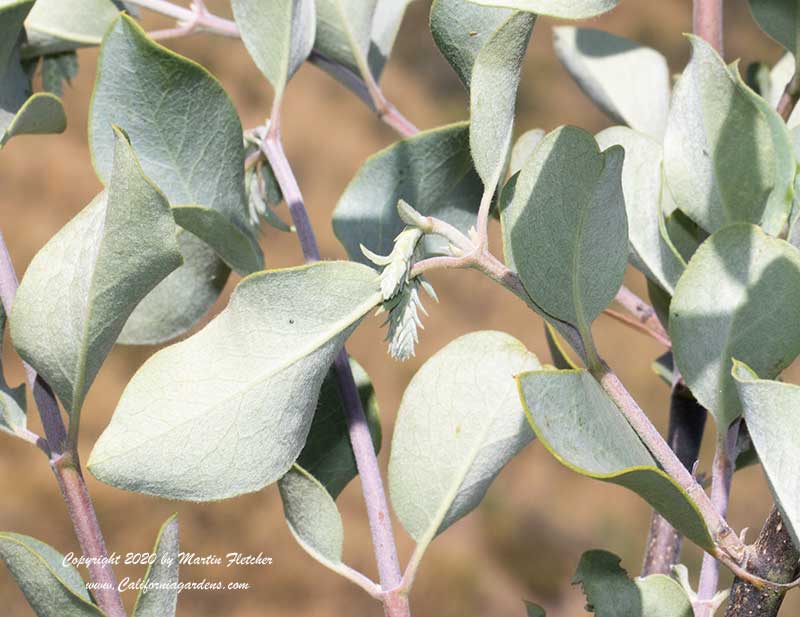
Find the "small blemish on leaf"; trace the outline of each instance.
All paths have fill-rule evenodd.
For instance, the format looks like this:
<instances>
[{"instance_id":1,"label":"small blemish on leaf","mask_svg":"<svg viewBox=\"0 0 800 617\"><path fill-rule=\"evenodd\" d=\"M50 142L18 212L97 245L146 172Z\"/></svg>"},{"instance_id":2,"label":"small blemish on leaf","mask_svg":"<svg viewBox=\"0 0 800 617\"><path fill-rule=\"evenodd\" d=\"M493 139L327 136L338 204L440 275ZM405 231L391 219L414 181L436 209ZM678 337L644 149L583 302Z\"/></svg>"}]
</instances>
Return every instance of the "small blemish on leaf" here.
<instances>
[{"instance_id":1,"label":"small blemish on leaf","mask_svg":"<svg viewBox=\"0 0 800 617\"><path fill-rule=\"evenodd\" d=\"M461 426L459 423L455 428L455 433L456 435L460 434L461 430Z\"/></svg>"},{"instance_id":2,"label":"small blemish on leaf","mask_svg":"<svg viewBox=\"0 0 800 617\"><path fill-rule=\"evenodd\" d=\"M474 37L478 35L479 33L476 31L472 31L467 34L471 37Z\"/></svg>"},{"instance_id":3,"label":"small blemish on leaf","mask_svg":"<svg viewBox=\"0 0 800 617\"><path fill-rule=\"evenodd\" d=\"M294 319L289 318L291 319L289 319L289 324L292 325L295 323Z\"/></svg>"}]
</instances>

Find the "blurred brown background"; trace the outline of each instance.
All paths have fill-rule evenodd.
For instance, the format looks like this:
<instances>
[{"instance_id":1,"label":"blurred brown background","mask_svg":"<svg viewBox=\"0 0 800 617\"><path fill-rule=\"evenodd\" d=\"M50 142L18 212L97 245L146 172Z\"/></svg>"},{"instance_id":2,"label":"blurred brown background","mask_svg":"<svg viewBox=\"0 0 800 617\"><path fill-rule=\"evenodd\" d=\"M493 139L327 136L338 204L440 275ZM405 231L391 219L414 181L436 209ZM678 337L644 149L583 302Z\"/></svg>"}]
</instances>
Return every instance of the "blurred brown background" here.
<instances>
[{"instance_id":1,"label":"blurred brown background","mask_svg":"<svg viewBox=\"0 0 800 617\"><path fill-rule=\"evenodd\" d=\"M481 507L431 544L411 598L414 615L453 617L523 615L522 597L541 603L552 617L583 615L583 596L569 581L582 551L599 547L618 553L631 574L639 571L650 511L646 504L625 490L579 477L554 461L536 442L517 457L494 483ZM149 551L160 524L174 511L180 514L182 550L200 554L237 552L271 554L275 563L266 567L183 567L182 580L237 580L252 584L248 592L184 592L179 603L178 615L202 617L381 615L381 607L357 588L318 565L294 543L284 521L276 488L220 503L185 504L121 492L87 478L110 551ZM20 275L37 250L99 191L86 144L86 121L97 53L91 49L80 52L80 75L64 95L70 124L64 136L14 138L0 156L0 224ZM340 194L367 156L397 139L358 100L326 75L307 64L290 83L284 108L284 138L326 258L345 257L330 228L330 214ZM549 362L541 322L517 300L474 272L432 274L442 304L432 305L416 358L400 365L387 357L379 319L368 319L351 340L349 350L369 371L379 395L385 438L380 462L386 464L396 409L407 382L426 358L457 336L480 328L509 331ZM467 118L467 98L455 75L436 50L427 27L428 1L418 0L411 5L382 84L388 97L421 129ZM0 529L30 534L65 552L79 550L56 486L42 454L23 443L0 435ZM549 129L568 122L597 132L610 123L579 91L552 54L552 20L539 19L526 61L518 104L517 133L536 127ZM625 0L617 10L589 24L655 47L668 57L672 71L678 73L688 59L688 44L681 34L692 29L690 0ZM218 77L232 97L247 128L262 122L269 109L271 90L238 41L197 34L169 45L203 64ZM599 348L660 428L665 426L668 389L651 372L650 363L662 350L652 341L601 316L595 326ZM125 383L154 348L117 347L110 355L86 401L81 448L84 459L109 419ZM743 0L728 0L725 26L727 59L777 61L781 51L756 29ZM339 500L346 527L346 562L372 576L377 576L358 481L353 481ZM735 477L730 519L736 528L750 527L752 540L772 503L759 468L750 468ZM301 257L294 237L267 228L262 243L270 268L297 264ZM14 617L32 615L8 574L0 568L0 615ZM12 385L23 380L18 361L6 345L5 368ZM414 545L396 524L401 560L405 563ZM683 555L695 579L701 554L688 546ZM782 615L798 615L800 596L789 598ZM169 22L147 14L144 23L150 29L168 26ZM641 276L630 272L627 284L644 294ZM229 16L227 2L207 2L212 11ZM118 576L142 576L140 567L119 567ZM706 446L701 468L708 468L711 456ZM130 608L136 597L130 591L123 598ZM214 314L226 304L227 292L214 308Z\"/></svg>"}]
</instances>

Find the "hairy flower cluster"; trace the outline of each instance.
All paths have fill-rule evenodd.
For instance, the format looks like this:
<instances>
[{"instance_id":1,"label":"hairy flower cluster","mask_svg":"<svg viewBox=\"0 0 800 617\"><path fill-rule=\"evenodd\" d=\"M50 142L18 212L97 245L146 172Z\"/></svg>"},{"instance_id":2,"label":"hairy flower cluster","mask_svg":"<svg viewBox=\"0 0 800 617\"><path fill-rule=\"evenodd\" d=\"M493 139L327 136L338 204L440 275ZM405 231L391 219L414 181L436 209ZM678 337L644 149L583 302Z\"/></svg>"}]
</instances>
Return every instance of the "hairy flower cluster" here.
<instances>
[{"instance_id":1,"label":"hairy flower cluster","mask_svg":"<svg viewBox=\"0 0 800 617\"><path fill-rule=\"evenodd\" d=\"M377 313L387 312L387 318L384 325L389 324L386 339L389 343L389 353L393 358L403 361L415 355L415 346L419 339L418 329L424 329L419 312L428 315L420 299L420 287L432 298L438 301L432 286L421 276L411 278L410 274L418 244L423 235L422 231L416 228L406 228L396 238L392 252L386 256L377 255L362 245L361 250L372 263L383 267L380 277L382 294L384 301Z\"/></svg>"}]
</instances>

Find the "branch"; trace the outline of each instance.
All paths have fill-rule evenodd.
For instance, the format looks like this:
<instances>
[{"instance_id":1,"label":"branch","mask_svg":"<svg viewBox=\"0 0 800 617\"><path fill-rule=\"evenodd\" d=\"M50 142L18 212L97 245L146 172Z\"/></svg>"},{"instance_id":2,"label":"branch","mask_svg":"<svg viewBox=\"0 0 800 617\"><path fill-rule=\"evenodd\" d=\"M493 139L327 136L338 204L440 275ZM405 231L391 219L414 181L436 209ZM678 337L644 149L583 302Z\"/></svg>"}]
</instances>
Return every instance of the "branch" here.
<instances>
[{"instance_id":1,"label":"branch","mask_svg":"<svg viewBox=\"0 0 800 617\"><path fill-rule=\"evenodd\" d=\"M50 465L55 475L82 551L84 556L91 559L89 569L90 579L98 585L93 591L99 607L110 617L125 617L125 612L118 589L116 577L108 560L108 554L97 518L81 472L77 451L65 452L66 431L55 396L49 386L30 365L24 363L25 371L32 389L46 435L46 443L43 448L50 456ZM0 232L0 297L6 313L10 314L18 286L18 280L4 238Z\"/></svg>"},{"instance_id":2,"label":"branch","mask_svg":"<svg viewBox=\"0 0 800 617\"><path fill-rule=\"evenodd\" d=\"M784 121L788 121L800 97L800 75L796 71L792 78L787 85L777 105L777 111Z\"/></svg>"},{"instance_id":3,"label":"branch","mask_svg":"<svg viewBox=\"0 0 800 617\"><path fill-rule=\"evenodd\" d=\"M671 348L671 342L668 334L659 320L654 308L623 285L619 290L615 297L615 301L634 317L642 326L648 330L655 339Z\"/></svg>"},{"instance_id":4,"label":"branch","mask_svg":"<svg viewBox=\"0 0 800 617\"><path fill-rule=\"evenodd\" d=\"M677 380L672 390L670 400L670 412L668 432L668 444L685 468L691 471L698 456L708 412L696 400L681 380ZM682 537L658 512L654 510L641 575L646 576L656 573L670 575L672 566L679 562Z\"/></svg>"},{"instance_id":5,"label":"branch","mask_svg":"<svg viewBox=\"0 0 800 617\"><path fill-rule=\"evenodd\" d=\"M353 92L385 123L403 137L407 137L416 134L418 130L385 96L368 71L365 79L354 73L348 68L336 63L316 52L312 52L308 60L326 72ZM178 27L150 32L151 38L162 40L186 36L198 31L203 31L233 38L240 38L240 32L237 24L233 21L216 16L209 12L201 0L196 0L190 9L165 0L127 0L132 4L178 20Z\"/></svg>"},{"instance_id":6,"label":"branch","mask_svg":"<svg viewBox=\"0 0 800 617\"><path fill-rule=\"evenodd\" d=\"M748 571L777 582L788 583L798 574L798 566L800 562L800 553L796 547L777 507L774 505L754 545L748 548L747 558L744 564ZM733 585L725 617L748 617L754 615L761 617L776 617L787 590L762 589L737 577Z\"/></svg>"},{"instance_id":7,"label":"branch","mask_svg":"<svg viewBox=\"0 0 800 617\"><path fill-rule=\"evenodd\" d=\"M386 614L390 617L409 617L410 613L406 594L395 592L401 582L401 575L388 504L378 463L365 415L352 372L347 352L344 347L334 359L334 367L345 413L349 436L361 482L379 574ZM306 262L319 261L320 254L299 187L281 144L277 115L273 113L273 122L263 136L262 147L288 204Z\"/></svg>"},{"instance_id":8,"label":"branch","mask_svg":"<svg viewBox=\"0 0 800 617\"><path fill-rule=\"evenodd\" d=\"M713 463L712 476L711 499L721 516L727 516L729 497L734 468L733 454L735 450L739 429L740 421L736 420L725 432L718 433L718 440ZM712 556L706 553L703 557L699 581L697 597L693 605L695 617L713 617L716 608L712 602L717 591L719 579L719 562Z\"/></svg>"}]
</instances>

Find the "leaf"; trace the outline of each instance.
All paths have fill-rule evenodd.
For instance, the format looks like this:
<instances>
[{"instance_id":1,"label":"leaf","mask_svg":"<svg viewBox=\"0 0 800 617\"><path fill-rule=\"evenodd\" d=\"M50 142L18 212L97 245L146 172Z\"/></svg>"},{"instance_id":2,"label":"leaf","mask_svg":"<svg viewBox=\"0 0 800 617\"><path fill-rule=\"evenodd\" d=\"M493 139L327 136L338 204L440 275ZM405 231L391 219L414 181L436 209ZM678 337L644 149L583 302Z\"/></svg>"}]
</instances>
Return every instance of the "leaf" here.
<instances>
[{"instance_id":1,"label":"leaf","mask_svg":"<svg viewBox=\"0 0 800 617\"><path fill-rule=\"evenodd\" d=\"M676 208L664 221L664 225L666 234L670 241L684 261L688 262L702 243L709 235L703 230L680 210Z\"/></svg>"},{"instance_id":2,"label":"leaf","mask_svg":"<svg viewBox=\"0 0 800 617\"><path fill-rule=\"evenodd\" d=\"M526 609L526 613L528 617L546 617L545 612L543 608L537 604L528 601L524 601Z\"/></svg>"},{"instance_id":3,"label":"leaf","mask_svg":"<svg viewBox=\"0 0 800 617\"><path fill-rule=\"evenodd\" d=\"M344 533L341 517L334 501L328 492L316 479L300 466L295 465L278 482L280 492L284 507L284 513L291 532L303 549L319 562L335 571L342 568L342 552Z\"/></svg>"},{"instance_id":4,"label":"leaf","mask_svg":"<svg viewBox=\"0 0 800 617\"><path fill-rule=\"evenodd\" d=\"M796 55L800 52L798 48L798 40L800 36L800 8L794 0L749 0L750 11L760 28L789 52Z\"/></svg>"},{"instance_id":5,"label":"leaf","mask_svg":"<svg viewBox=\"0 0 800 617\"><path fill-rule=\"evenodd\" d=\"M505 7L521 11L525 11L543 15L568 19L582 19L596 16L609 11L616 7L620 0L468 0L480 5L495 7Z\"/></svg>"},{"instance_id":6,"label":"leaf","mask_svg":"<svg viewBox=\"0 0 800 617\"><path fill-rule=\"evenodd\" d=\"M314 50L333 62L346 67L356 74L363 77L371 72L367 62L371 41L373 20L377 7L377 0L316 0L316 12L317 26Z\"/></svg>"},{"instance_id":7,"label":"leaf","mask_svg":"<svg viewBox=\"0 0 800 617\"><path fill-rule=\"evenodd\" d=\"M172 515L161 527L152 553L155 557L155 561L148 566L143 583L153 588L143 587L138 594L132 617L175 617L178 597L179 569L179 551L178 522L177 515Z\"/></svg>"},{"instance_id":8,"label":"leaf","mask_svg":"<svg viewBox=\"0 0 800 617\"><path fill-rule=\"evenodd\" d=\"M153 355L136 373L123 393L112 420L92 451L88 466L97 479L123 489L170 498L197 501L217 500L259 490L284 475L300 454L308 434L322 383L335 354L364 315L378 304L380 297L376 273L362 265L344 262L323 262L308 266L253 274L239 283L226 309L196 334Z\"/></svg>"},{"instance_id":9,"label":"leaf","mask_svg":"<svg viewBox=\"0 0 800 617\"><path fill-rule=\"evenodd\" d=\"M86 393L134 307L163 279L180 265L181 259L175 236L176 227L166 199L144 174L131 147L120 130L116 128L113 167L107 188L52 238L33 258L20 285L11 314L11 334L18 352L51 386L76 421Z\"/></svg>"},{"instance_id":10,"label":"leaf","mask_svg":"<svg viewBox=\"0 0 800 617\"><path fill-rule=\"evenodd\" d=\"M225 227L232 235L221 236L224 229L213 226L193 226L192 231L208 233L202 239L218 250L235 246L246 249L241 240L242 234L250 237L253 254L245 262L236 264L245 275L254 263L263 263L249 218L249 209L244 189L244 159L241 124L231 101L218 82L201 66L151 41L131 18L123 16L116 20L104 39L98 62L98 72L91 104L89 133L94 165L101 180L108 177L111 146L106 127L113 123L124 127L139 155L144 172L160 187L171 204L200 206L218 211L232 224ZM185 290L174 288L178 275L164 285L170 293L160 289L153 293L184 298L183 304L162 303L156 300L149 302L150 311L160 307L163 311L153 315L154 332L148 332L144 316L138 318L140 336L130 342L140 343L161 338L158 332L174 332L178 321L186 325L180 334L197 320L213 302L189 302L187 298L208 294L218 285L210 285L208 274L191 276L192 271L220 272L221 264L208 265L206 259L190 265L188 257L205 257L205 251L184 251L186 266L180 281L192 287ZM231 255L225 251L222 257L232 262ZM190 314L197 316L193 322L187 318Z\"/></svg>"},{"instance_id":11,"label":"leaf","mask_svg":"<svg viewBox=\"0 0 800 617\"><path fill-rule=\"evenodd\" d=\"M700 38L689 36L692 46L692 59L675 87L664 143L664 166L666 178L677 206L709 233L731 222L762 223L768 233L778 234L785 223L791 206L793 177L795 166L791 153L791 141L786 128L773 109L743 84L735 66L729 69L713 48Z\"/></svg>"},{"instance_id":12,"label":"leaf","mask_svg":"<svg viewBox=\"0 0 800 617\"><path fill-rule=\"evenodd\" d=\"M771 107L776 108L780 99L784 92L786 87L794 76L795 72L795 61L792 53L786 53L773 67L770 73L770 87L769 96L762 95ZM800 106L795 106L786 123L789 129L793 129L800 125ZM793 142L797 144L796 137Z\"/></svg>"},{"instance_id":13,"label":"leaf","mask_svg":"<svg viewBox=\"0 0 800 617\"><path fill-rule=\"evenodd\" d=\"M475 59L470 86L470 146L476 170L482 179L486 190L493 191L502 177L511 145L516 98L521 72L522 63L535 21L535 16L528 13L518 12L513 14L487 39Z\"/></svg>"},{"instance_id":14,"label":"leaf","mask_svg":"<svg viewBox=\"0 0 800 617\"><path fill-rule=\"evenodd\" d=\"M111 24L121 11L112 0L38 0L25 23L28 34L34 43L42 37L53 38L75 44L66 47L71 50L78 46L98 45ZM67 49L60 49L56 51L67 51Z\"/></svg>"},{"instance_id":15,"label":"leaf","mask_svg":"<svg viewBox=\"0 0 800 617\"><path fill-rule=\"evenodd\" d=\"M0 555L32 608L39 617L103 617L104 613L92 603L80 574L71 566L63 565L63 556L49 546L30 537L19 534L4 532L0 534Z\"/></svg>"},{"instance_id":16,"label":"leaf","mask_svg":"<svg viewBox=\"0 0 800 617\"><path fill-rule=\"evenodd\" d=\"M501 8L489 8L475 4L467 0L434 0L431 6L430 17L430 29L434 40L441 53L454 69L462 83L469 91L474 63L479 53L488 39L514 14L513 10Z\"/></svg>"},{"instance_id":17,"label":"leaf","mask_svg":"<svg viewBox=\"0 0 800 617\"><path fill-rule=\"evenodd\" d=\"M330 369L323 382L313 420L304 446L297 460L297 464L315 478L328 492L334 500L350 481L357 476L358 472L350 441L345 412L338 385L335 370ZM363 408L366 416L376 453L380 452L381 438L381 430L377 397L369 377L361 366L351 358L350 363Z\"/></svg>"},{"instance_id":18,"label":"leaf","mask_svg":"<svg viewBox=\"0 0 800 617\"><path fill-rule=\"evenodd\" d=\"M797 478L800 471L800 458L797 447L800 430L797 413L800 402L800 386L762 379L746 364L734 359L732 373L743 408L749 434L762 465L770 487L796 544L800 536L800 499L797 492Z\"/></svg>"},{"instance_id":19,"label":"leaf","mask_svg":"<svg viewBox=\"0 0 800 617\"><path fill-rule=\"evenodd\" d=\"M402 398L393 437L389 468L389 485L393 506L402 525L419 544L425 546L437 535L478 506L490 484L508 461L534 438L515 392L514 374L539 367L538 359L513 337L500 332L484 331L462 336L443 348L425 363L412 379Z\"/></svg>"},{"instance_id":20,"label":"leaf","mask_svg":"<svg viewBox=\"0 0 800 617\"><path fill-rule=\"evenodd\" d=\"M27 428L25 387L24 383L15 388L11 388L6 382L2 368L2 364L0 360L0 431L16 436L24 434ZM6 315L3 307L0 303L0 354L2 351L3 335L6 319Z\"/></svg>"},{"instance_id":21,"label":"leaf","mask_svg":"<svg viewBox=\"0 0 800 617\"><path fill-rule=\"evenodd\" d=\"M669 327L676 364L688 386L699 402L714 415L720 431L724 431L741 413L741 407L731 373L732 357L745 362L766 378L774 378L800 354L800 330L786 325L794 323L800 303L800 252L786 242L769 237L758 228L747 224L734 224L719 230L700 246L677 285L670 309Z\"/></svg>"},{"instance_id":22,"label":"leaf","mask_svg":"<svg viewBox=\"0 0 800 617\"><path fill-rule=\"evenodd\" d=\"M21 65L19 45L21 39L24 20L33 6L33 2L17 1L0 6L0 149L14 136L24 134L59 133L66 128L66 117L60 100L49 94L32 94L30 78Z\"/></svg>"},{"instance_id":23,"label":"leaf","mask_svg":"<svg viewBox=\"0 0 800 617\"><path fill-rule=\"evenodd\" d=\"M45 56L42 61L42 76L43 86L45 90L52 93L57 96L62 96L63 92L63 82L70 84L78 72L78 67L77 54L73 51Z\"/></svg>"},{"instance_id":24,"label":"leaf","mask_svg":"<svg viewBox=\"0 0 800 617\"><path fill-rule=\"evenodd\" d=\"M509 167L509 174L513 175L520 171L537 146L546 134L544 130L540 129L531 129L522 134L516 141L512 149Z\"/></svg>"},{"instance_id":25,"label":"leaf","mask_svg":"<svg viewBox=\"0 0 800 617\"><path fill-rule=\"evenodd\" d=\"M345 247L350 259L364 263L369 263L359 248L362 244L374 253L385 255L391 252L395 238L405 226L397 213L397 203L401 199L409 203L424 216L435 216L448 222L465 232L474 224L483 189L482 182L475 172L469 148L469 128L467 123L458 123L423 132L394 144L367 159L340 198L333 215L333 225L336 236ZM423 241L424 253L430 254L447 250L447 241L433 235Z\"/></svg>"},{"instance_id":26,"label":"leaf","mask_svg":"<svg viewBox=\"0 0 800 617\"><path fill-rule=\"evenodd\" d=\"M221 293L231 271L210 246L186 230L179 229L177 235L178 244L184 263L156 286L137 306L125 324L117 343L132 345L148 345L166 342L186 332L209 310Z\"/></svg>"},{"instance_id":27,"label":"leaf","mask_svg":"<svg viewBox=\"0 0 800 617\"><path fill-rule=\"evenodd\" d=\"M657 574L631 580L625 570L619 566L621 559L612 553L600 550L590 550L582 555L571 584L580 584L587 598L587 610L600 617L693 617L694 613L689 597L679 583L668 576Z\"/></svg>"},{"instance_id":28,"label":"leaf","mask_svg":"<svg viewBox=\"0 0 800 617\"><path fill-rule=\"evenodd\" d=\"M551 358L555 367L559 369L578 369L580 368L570 357L556 331L548 322L544 323L546 341L551 354Z\"/></svg>"},{"instance_id":29,"label":"leaf","mask_svg":"<svg viewBox=\"0 0 800 617\"><path fill-rule=\"evenodd\" d=\"M615 145L621 145L625 151L625 160L622 171L622 185L627 219L632 262L649 278L671 294L677 281L685 268L685 262L672 243L664 228L661 203L667 188L662 180L662 147L654 139L625 127L612 127L597 134L596 139L601 148L605 149Z\"/></svg>"},{"instance_id":30,"label":"leaf","mask_svg":"<svg viewBox=\"0 0 800 617\"><path fill-rule=\"evenodd\" d=\"M179 205L172 207L172 212L177 224L207 242L226 263L231 268L245 275L263 269L263 257L257 242L252 234L244 232L219 211L211 208L197 205Z\"/></svg>"},{"instance_id":31,"label":"leaf","mask_svg":"<svg viewBox=\"0 0 800 617\"><path fill-rule=\"evenodd\" d=\"M517 378L521 400L538 439L557 460L579 474L626 487L644 499L686 537L705 550L712 551L714 544L699 512L687 493L657 466L656 462L614 404L586 370L540 370L521 374Z\"/></svg>"},{"instance_id":32,"label":"leaf","mask_svg":"<svg viewBox=\"0 0 800 617\"><path fill-rule=\"evenodd\" d=\"M231 4L235 20L239 28L244 45L257 66L274 88L276 101L280 101L287 83L298 69L305 61L311 51L315 39L316 23L314 13L314 0L273 0L267 3L260 0L232 0ZM277 108L279 104L273 103L273 107Z\"/></svg>"},{"instance_id":33,"label":"leaf","mask_svg":"<svg viewBox=\"0 0 800 617\"><path fill-rule=\"evenodd\" d=\"M670 74L666 59L659 52L629 40L600 30L562 26L554 29L555 53L581 89L596 105L616 122L627 125L660 141L663 137L668 115L670 95Z\"/></svg>"},{"instance_id":34,"label":"leaf","mask_svg":"<svg viewBox=\"0 0 800 617\"><path fill-rule=\"evenodd\" d=\"M377 0L371 28L371 41L368 56L368 62L370 70L375 80L379 80L390 55L400 28L407 7L412 0Z\"/></svg>"},{"instance_id":35,"label":"leaf","mask_svg":"<svg viewBox=\"0 0 800 617\"><path fill-rule=\"evenodd\" d=\"M628 253L627 226L621 179L623 149L616 146L601 153L594 138L583 130L572 127L561 127L544 137L527 161L518 178L512 203L504 211L510 248L515 266L528 294L546 312L577 327L585 341L588 337L589 324L611 302L622 282Z\"/></svg>"}]
</instances>

